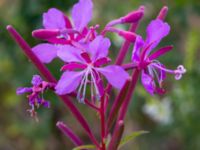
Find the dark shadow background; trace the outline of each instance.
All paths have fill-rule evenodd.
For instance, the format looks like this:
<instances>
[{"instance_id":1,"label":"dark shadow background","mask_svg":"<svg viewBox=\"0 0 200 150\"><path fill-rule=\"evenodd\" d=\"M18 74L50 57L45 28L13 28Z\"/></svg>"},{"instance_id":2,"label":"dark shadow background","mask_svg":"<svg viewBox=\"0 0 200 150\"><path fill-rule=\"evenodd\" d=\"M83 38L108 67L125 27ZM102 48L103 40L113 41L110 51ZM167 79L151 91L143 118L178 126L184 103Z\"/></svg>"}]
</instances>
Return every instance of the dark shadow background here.
<instances>
[{"instance_id":1,"label":"dark shadow background","mask_svg":"<svg viewBox=\"0 0 200 150\"><path fill-rule=\"evenodd\" d=\"M130 106L128 115L126 119L126 134L136 130L147 130L151 132L126 145L123 150L163 150L200 150L200 91L200 69L199 65L200 55L200 0L108 0L94 0L94 18L91 24L98 23L102 27L110 20L120 17L142 5L146 5L146 11L145 16L138 30L138 34L145 35L145 29L151 19L155 18L160 9L164 5L169 5L169 13L166 20L171 26L171 34L161 42L160 46L170 44L174 45L174 50L159 59L163 63L170 68L176 68L177 65L184 64L187 70L187 74L179 81L175 81L170 74L165 84L167 90L167 94L163 96L157 96L151 97L139 83ZM7 24L12 24L23 36L32 47L41 41L35 39L31 37L31 31L42 26L42 13L49 9L47 8L56 7L70 15L70 7L77 1L73 0L0 0L0 150L70 150L74 145L58 131L55 125L58 120L62 120L68 123L86 143L90 142L85 134L66 108L63 105L52 93L46 93L45 97L51 101L52 105L51 109L39 109L38 114L41 122L37 123L31 119L26 111L28 104L25 96L16 96L15 91L18 86L29 86L32 75L38 73L34 67L28 60L10 37L5 29ZM88 120L97 136L99 123L96 115L84 105L79 104L74 100ZM109 37L114 41L111 53L111 57L117 55L119 47L123 40L114 35L110 34ZM47 66L58 79L60 75L59 69L62 63L56 60L52 64Z\"/></svg>"}]
</instances>

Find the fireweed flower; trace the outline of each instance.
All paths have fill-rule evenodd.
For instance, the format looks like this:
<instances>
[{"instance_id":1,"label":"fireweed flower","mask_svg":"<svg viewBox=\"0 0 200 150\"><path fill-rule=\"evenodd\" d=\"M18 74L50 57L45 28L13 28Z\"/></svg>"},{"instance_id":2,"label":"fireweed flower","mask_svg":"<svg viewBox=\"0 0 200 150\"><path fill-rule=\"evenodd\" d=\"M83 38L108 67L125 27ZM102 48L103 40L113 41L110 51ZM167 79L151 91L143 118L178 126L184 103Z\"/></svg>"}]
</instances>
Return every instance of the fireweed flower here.
<instances>
[{"instance_id":1,"label":"fireweed flower","mask_svg":"<svg viewBox=\"0 0 200 150\"><path fill-rule=\"evenodd\" d=\"M148 92L153 95L155 93L163 93L164 91L162 88L162 83L163 81L166 77L166 73L174 74L176 80L179 80L186 71L186 69L181 65L178 66L176 70L174 70L166 69L164 65L159 62L159 61L155 59L157 58L164 54L172 49L172 46L167 46L162 48L158 50L152 54L150 54L153 49L157 46L162 39L163 38L168 34L170 30L170 26L166 23L159 19L158 19L151 21L147 28L147 36L145 41L143 40L141 36L137 36L133 50L132 55L132 60L134 64L138 66L138 68L142 70L141 80L143 85ZM156 84L155 80L157 80L159 87L156 86Z\"/></svg>"},{"instance_id":2,"label":"fireweed flower","mask_svg":"<svg viewBox=\"0 0 200 150\"><path fill-rule=\"evenodd\" d=\"M77 97L80 102L84 102L86 92L86 88L87 84L90 84L91 90L91 98L98 98L103 95L103 86L101 78L101 74L104 75L110 84L119 89L121 89L125 82L129 77L128 73L125 72L122 67L115 65L111 65L104 67L100 66L107 64L111 60L107 57L108 53L108 50L110 46L110 40L101 36L97 36L96 38L81 50L76 48L69 45L63 45L58 51L58 55L61 59L67 63L67 64L63 66L61 70L65 71L61 77L55 88L57 94L61 95L70 93L74 91L79 87L78 90ZM78 70L80 71L73 71Z\"/></svg>"},{"instance_id":3,"label":"fireweed flower","mask_svg":"<svg viewBox=\"0 0 200 150\"><path fill-rule=\"evenodd\" d=\"M47 108L51 107L50 106L50 102L45 100L43 97L43 93L49 88L52 88L53 86L53 84L51 83L49 83L45 81L43 81L39 75L34 75L31 82L32 83L32 87L19 87L16 92L19 95L26 93L31 93L27 96L29 103L29 104L31 108L29 109L28 110L33 118L34 117L36 116L35 108L39 108L41 105Z\"/></svg>"},{"instance_id":4,"label":"fireweed flower","mask_svg":"<svg viewBox=\"0 0 200 150\"><path fill-rule=\"evenodd\" d=\"M72 18L74 26L70 25L72 24L68 18L59 10L55 8L50 8L47 12L43 14L43 23L44 29L41 29L33 31L33 36L42 39L46 40L53 44L45 43L36 45L33 49L34 52L42 62L46 63L50 63L57 55L58 45L63 44L61 45L66 44L73 45L77 43L85 44L91 41L95 38L97 34L96 30L99 26L98 25L94 26L88 28L87 26L90 21L92 17L92 12L93 4L91 0L79 0L79 2L73 6L72 13ZM44 56L48 55L48 58Z\"/></svg>"},{"instance_id":5,"label":"fireweed flower","mask_svg":"<svg viewBox=\"0 0 200 150\"><path fill-rule=\"evenodd\" d=\"M75 40L75 41L79 40L84 37L88 35L86 34L91 34L90 32L94 32L93 28L92 27L89 33L89 31L87 26L90 21L92 18L92 14L93 4L91 0L79 0L79 2L74 5L72 11L71 16L72 14L73 26L72 23L68 17L64 15L64 13L59 10L55 8L52 8L43 14L43 23L44 29L41 29L33 31L33 36L43 39L48 40L49 42L62 44L65 43L72 41L70 40ZM59 39L63 39L64 40L59 40Z\"/></svg>"}]
</instances>

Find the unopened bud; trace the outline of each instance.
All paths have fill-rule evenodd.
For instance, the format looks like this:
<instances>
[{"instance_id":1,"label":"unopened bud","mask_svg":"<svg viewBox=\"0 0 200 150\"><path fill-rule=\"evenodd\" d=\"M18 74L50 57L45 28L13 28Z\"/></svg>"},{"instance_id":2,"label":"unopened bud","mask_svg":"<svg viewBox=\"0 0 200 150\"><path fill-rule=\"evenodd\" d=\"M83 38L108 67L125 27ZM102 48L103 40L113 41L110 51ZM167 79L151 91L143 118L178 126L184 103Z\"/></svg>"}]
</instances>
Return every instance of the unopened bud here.
<instances>
[{"instance_id":1,"label":"unopened bud","mask_svg":"<svg viewBox=\"0 0 200 150\"><path fill-rule=\"evenodd\" d=\"M35 30L32 32L32 36L36 38L43 39L47 39L58 36L60 33L60 31L56 29L57 30L53 29L37 29L39 30Z\"/></svg>"},{"instance_id":2,"label":"unopened bud","mask_svg":"<svg viewBox=\"0 0 200 150\"><path fill-rule=\"evenodd\" d=\"M135 33L127 31L121 30L118 32L118 36L119 35L127 40L131 42L135 42L136 37L137 35Z\"/></svg>"},{"instance_id":3,"label":"unopened bud","mask_svg":"<svg viewBox=\"0 0 200 150\"><path fill-rule=\"evenodd\" d=\"M131 23L137 22L138 21L143 17L144 13L144 6L141 6L138 10L134 11L133 11L129 13L125 16L118 19L113 20L111 21L105 26L110 27L111 27L118 24Z\"/></svg>"},{"instance_id":4,"label":"unopened bud","mask_svg":"<svg viewBox=\"0 0 200 150\"><path fill-rule=\"evenodd\" d=\"M135 42L136 36L138 36L134 33L129 31L126 31L118 29L111 27L107 27L106 29L107 31L117 33L118 35L131 42Z\"/></svg>"},{"instance_id":5,"label":"unopened bud","mask_svg":"<svg viewBox=\"0 0 200 150\"><path fill-rule=\"evenodd\" d=\"M142 10L136 10L138 11L133 11L126 15L127 16L121 17L121 23L132 23L136 22L140 20L144 14L144 11Z\"/></svg>"},{"instance_id":6,"label":"unopened bud","mask_svg":"<svg viewBox=\"0 0 200 150\"><path fill-rule=\"evenodd\" d=\"M168 8L169 7L165 6L160 10L158 17L157 15L157 19L164 20L168 12Z\"/></svg>"}]
</instances>

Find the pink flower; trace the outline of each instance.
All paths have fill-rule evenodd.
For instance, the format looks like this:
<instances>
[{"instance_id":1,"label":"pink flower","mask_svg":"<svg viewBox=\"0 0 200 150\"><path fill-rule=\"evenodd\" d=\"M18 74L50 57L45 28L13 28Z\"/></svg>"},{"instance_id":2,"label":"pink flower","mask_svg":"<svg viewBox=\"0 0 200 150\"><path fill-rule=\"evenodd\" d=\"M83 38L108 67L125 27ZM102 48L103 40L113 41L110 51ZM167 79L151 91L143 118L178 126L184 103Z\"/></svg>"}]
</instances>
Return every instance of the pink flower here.
<instances>
[{"instance_id":1,"label":"pink flower","mask_svg":"<svg viewBox=\"0 0 200 150\"><path fill-rule=\"evenodd\" d=\"M49 42L62 44L70 42L72 40L79 40L83 37L87 36L88 31L87 26L90 21L92 17L92 14L93 4L91 0L79 0L79 2L74 5L72 11L71 15L72 13L73 26L72 23L68 17L64 15L64 13L59 10L55 8L50 8L47 12L43 14L43 23L44 29L41 29L33 31L33 36L39 38L44 39L49 41Z\"/></svg>"},{"instance_id":2,"label":"pink flower","mask_svg":"<svg viewBox=\"0 0 200 150\"><path fill-rule=\"evenodd\" d=\"M90 84L91 90L91 96L97 98L103 95L103 86L101 78L101 74L104 75L110 84L119 89L121 89L125 82L129 77L128 73L125 72L122 67L115 65L111 65L104 67L100 66L107 64L111 60L107 57L108 53L108 50L110 46L110 42L108 38L104 38L101 36L97 36L93 41L86 46L81 49L78 49L69 45L64 45L60 47L60 50L58 50L58 55L61 59L67 63L67 64L62 67L62 70L65 71L61 77L55 88L57 94L61 95L70 93L74 91L79 87L77 97L80 102L84 102L87 84Z\"/></svg>"},{"instance_id":3,"label":"pink flower","mask_svg":"<svg viewBox=\"0 0 200 150\"><path fill-rule=\"evenodd\" d=\"M145 88L149 93L153 95L155 93L163 93L162 84L163 81L166 77L166 73L175 74L175 79L179 80L186 71L184 67L182 65L178 66L176 70L174 70L166 69L164 65L159 62L159 61L155 59L157 58L171 50L174 47L170 46L167 46L160 49L151 54L150 54L155 47L159 44L163 37L164 38L168 34L170 30L170 26L166 23L159 19L158 19L151 21L147 28L147 36L145 41L143 40L141 36L137 36L133 50L132 55L132 60L134 64L138 66L139 69L142 69L142 83ZM159 86L160 87L157 87L155 81L157 79Z\"/></svg>"},{"instance_id":4,"label":"pink flower","mask_svg":"<svg viewBox=\"0 0 200 150\"><path fill-rule=\"evenodd\" d=\"M32 48L34 52L40 60L44 63L50 63L53 59L57 57L58 44L68 44L72 45L75 43L86 43L91 41L95 38L97 34L96 32L96 28L98 28L98 24L97 26L88 28L87 26L90 21L92 17L92 12L93 4L91 0L79 0L79 2L73 6L72 13L73 27L71 22L68 18L68 17L64 15L64 13L59 10L55 8L50 8L47 12L43 14L43 23L44 29L40 29L33 31L33 36L41 39L46 40L52 44L47 43L39 44Z\"/></svg>"}]
</instances>

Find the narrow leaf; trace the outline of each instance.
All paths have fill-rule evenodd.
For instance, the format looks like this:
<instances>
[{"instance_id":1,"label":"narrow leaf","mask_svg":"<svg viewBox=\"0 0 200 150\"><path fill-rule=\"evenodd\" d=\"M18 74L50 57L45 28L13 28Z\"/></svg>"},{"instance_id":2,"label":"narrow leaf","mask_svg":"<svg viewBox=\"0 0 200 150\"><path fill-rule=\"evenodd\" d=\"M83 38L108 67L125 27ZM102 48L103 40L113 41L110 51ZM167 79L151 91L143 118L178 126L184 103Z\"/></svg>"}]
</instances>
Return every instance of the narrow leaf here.
<instances>
[{"instance_id":1,"label":"narrow leaf","mask_svg":"<svg viewBox=\"0 0 200 150\"><path fill-rule=\"evenodd\" d=\"M97 147L94 145L81 145L83 146L79 146L72 149L72 150L76 150L89 149L95 149Z\"/></svg>"},{"instance_id":2,"label":"narrow leaf","mask_svg":"<svg viewBox=\"0 0 200 150\"><path fill-rule=\"evenodd\" d=\"M136 131L138 132L133 132L133 133L124 137L121 141L119 147L120 149L123 145L127 144L130 140L133 140L137 137L143 134L150 133L147 131Z\"/></svg>"}]
</instances>

